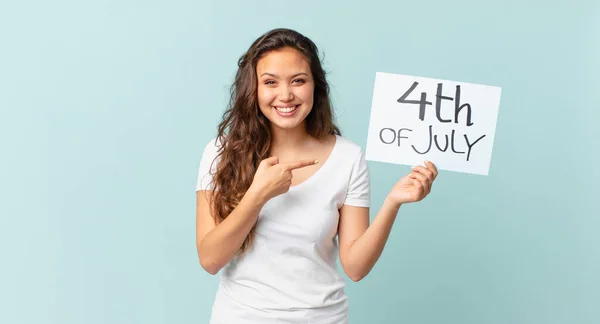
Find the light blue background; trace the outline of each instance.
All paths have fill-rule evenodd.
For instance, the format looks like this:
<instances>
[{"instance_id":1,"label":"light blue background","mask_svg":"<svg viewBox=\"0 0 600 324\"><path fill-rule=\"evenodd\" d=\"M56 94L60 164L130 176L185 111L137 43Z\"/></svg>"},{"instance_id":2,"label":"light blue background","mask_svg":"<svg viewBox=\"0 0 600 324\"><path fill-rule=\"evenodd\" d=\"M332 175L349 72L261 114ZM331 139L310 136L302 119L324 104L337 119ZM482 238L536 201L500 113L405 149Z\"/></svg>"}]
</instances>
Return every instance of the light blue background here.
<instances>
[{"instance_id":1,"label":"light blue background","mask_svg":"<svg viewBox=\"0 0 600 324\"><path fill-rule=\"evenodd\" d=\"M358 283L348 282L351 323L544 323L600 323L599 147L600 137L600 1L368 1L352 4L348 1L3 1L0 7L0 256L0 323L118 324L206 323L219 278L203 272L197 260L195 241L195 180L202 147L213 135L223 111L239 55L262 33L274 27L293 27L313 39L323 52L339 124L345 136L365 148L375 72L380 71L500 86L502 95L490 172L488 177L442 171L431 195L423 202L402 207L383 255L368 277ZM373 190L373 218L391 185L410 168L403 166L370 162Z\"/></svg>"}]
</instances>

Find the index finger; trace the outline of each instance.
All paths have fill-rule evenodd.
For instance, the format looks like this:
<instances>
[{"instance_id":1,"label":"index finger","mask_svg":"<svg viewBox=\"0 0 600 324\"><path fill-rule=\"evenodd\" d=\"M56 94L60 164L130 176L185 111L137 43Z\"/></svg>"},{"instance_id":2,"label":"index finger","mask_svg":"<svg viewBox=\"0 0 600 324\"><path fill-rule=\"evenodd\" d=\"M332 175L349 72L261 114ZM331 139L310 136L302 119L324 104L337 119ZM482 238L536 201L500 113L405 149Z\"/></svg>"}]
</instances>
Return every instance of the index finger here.
<instances>
[{"instance_id":1,"label":"index finger","mask_svg":"<svg viewBox=\"0 0 600 324\"><path fill-rule=\"evenodd\" d=\"M283 163L279 163L287 170L291 170L300 168L312 165L318 163L318 160L303 160L299 161Z\"/></svg>"}]
</instances>

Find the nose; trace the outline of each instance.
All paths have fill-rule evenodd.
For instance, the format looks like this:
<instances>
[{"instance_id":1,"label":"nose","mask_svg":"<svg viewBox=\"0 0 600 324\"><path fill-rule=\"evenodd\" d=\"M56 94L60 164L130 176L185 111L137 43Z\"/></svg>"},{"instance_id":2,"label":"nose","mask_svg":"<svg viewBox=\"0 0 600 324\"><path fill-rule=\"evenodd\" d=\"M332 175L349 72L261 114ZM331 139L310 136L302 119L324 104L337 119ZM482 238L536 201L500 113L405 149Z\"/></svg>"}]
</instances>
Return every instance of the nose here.
<instances>
[{"instance_id":1,"label":"nose","mask_svg":"<svg viewBox=\"0 0 600 324\"><path fill-rule=\"evenodd\" d=\"M294 99L294 95L289 86L281 86L280 99L283 101L290 101Z\"/></svg>"}]
</instances>

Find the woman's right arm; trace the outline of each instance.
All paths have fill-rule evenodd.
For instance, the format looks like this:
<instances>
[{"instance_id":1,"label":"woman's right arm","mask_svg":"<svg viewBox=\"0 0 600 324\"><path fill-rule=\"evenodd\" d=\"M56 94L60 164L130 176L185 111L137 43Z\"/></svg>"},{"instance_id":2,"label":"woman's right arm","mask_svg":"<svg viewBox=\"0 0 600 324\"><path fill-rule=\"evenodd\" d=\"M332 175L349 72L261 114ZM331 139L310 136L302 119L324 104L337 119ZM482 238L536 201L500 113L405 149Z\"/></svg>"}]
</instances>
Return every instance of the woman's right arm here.
<instances>
[{"instance_id":1,"label":"woman's right arm","mask_svg":"<svg viewBox=\"0 0 600 324\"><path fill-rule=\"evenodd\" d=\"M209 201L212 191L201 190L197 191L197 209L196 213L197 223L196 231L197 235L196 243L201 266L211 274L215 274L228 263L232 260L237 253L255 223L264 204L272 198L288 191L290 187L292 178L292 170L315 164L317 160L307 160L280 164L276 156L262 160L258 167L252 183L240 202L228 216L219 224L215 225L214 218L209 209Z\"/></svg>"},{"instance_id":2,"label":"woman's right arm","mask_svg":"<svg viewBox=\"0 0 600 324\"><path fill-rule=\"evenodd\" d=\"M239 250L242 244L257 220L260 211L264 204L263 200L251 191L247 192L232 213L219 224L215 225L214 219L210 212L209 201L213 191L203 190L198 190L197 195L196 220L196 240L198 256L202 267L209 273L214 275L222 268L233 259Z\"/></svg>"}]
</instances>

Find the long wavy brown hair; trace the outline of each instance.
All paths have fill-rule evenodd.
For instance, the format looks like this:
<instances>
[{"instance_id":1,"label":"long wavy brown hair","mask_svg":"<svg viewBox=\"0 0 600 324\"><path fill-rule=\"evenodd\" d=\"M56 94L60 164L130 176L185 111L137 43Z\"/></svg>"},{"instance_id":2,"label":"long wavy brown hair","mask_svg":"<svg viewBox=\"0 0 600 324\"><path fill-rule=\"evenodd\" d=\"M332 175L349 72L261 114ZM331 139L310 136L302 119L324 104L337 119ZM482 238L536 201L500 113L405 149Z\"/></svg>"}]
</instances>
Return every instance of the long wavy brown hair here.
<instances>
[{"instance_id":1,"label":"long wavy brown hair","mask_svg":"<svg viewBox=\"0 0 600 324\"><path fill-rule=\"evenodd\" d=\"M230 91L230 102L219 125L217 138L219 150L217 158L219 160L213 178L213 197L211 201L212 214L217 225L229 216L239 203L251 184L259 163L270 156L270 151L272 135L269 121L262 113L258 104L257 95L258 79L256 69L257 63L266 53L287 47L295 49L305 56L309 63L315 84L313 108L306 118L306 128L308 133L315 138L320 139L333 134L342 135L335 124L330 97L330 91L325 72L322 67L317 46L308 38L294 30L281 28L269 31L254 41L248 50L239 59L237 72ZM252 245L255 233L256 223L238 251L238 256L244 254Z\"/></svg>"}]
</instances>

